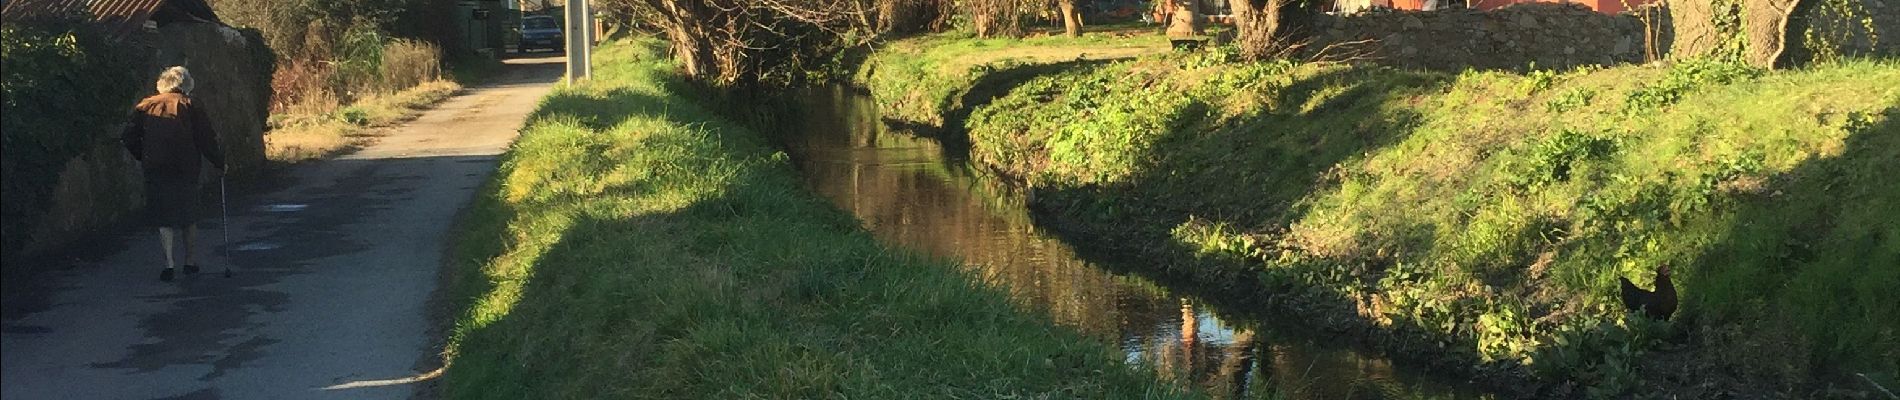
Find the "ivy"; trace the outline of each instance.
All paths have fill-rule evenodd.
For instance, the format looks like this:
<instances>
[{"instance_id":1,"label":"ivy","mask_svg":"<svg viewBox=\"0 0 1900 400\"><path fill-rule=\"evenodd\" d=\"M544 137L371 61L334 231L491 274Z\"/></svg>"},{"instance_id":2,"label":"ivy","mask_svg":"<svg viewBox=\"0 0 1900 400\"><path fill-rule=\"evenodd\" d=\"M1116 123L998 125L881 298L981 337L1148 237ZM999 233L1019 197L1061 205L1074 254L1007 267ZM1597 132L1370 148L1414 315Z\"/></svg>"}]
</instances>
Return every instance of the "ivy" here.
<instances>
[{"instance_id":1,"label":"ivy","mask_svg":"<svg viewBox=\"0 0 1900 400\"><path fill-rule=\"evenodd\" d=\"M1820 0L1813 13L1806 16L1808 20L1806 28L1801 33L1803 42L1808 50L1812 52L1812 61L1821 62L1836 62L1853 55L1860 45L1869 50L1876 47L1880 39L1871 13L1866 9L1861 0ZM1857 37L1865 37L1865 44L1856 42Z\"/></svg>"},{"instance_id":2,"label":"ivy","mask_svg":"<svg viewBox=\"0 0 1900 400\"><path fill-rule=\"evenodd\" d=\"M111 44L103 35L70 19L25 22L0 28L0 106L0 168L6 177L0 185L0 212L5 221L0 223L0 245L9 254L23 246L40 210L44 210L67 161L95 147L111 145L115 137L112 128L125 121L125 114L140 90L151 90L139 76L143 62L129 49Z\"/></svg>"},{"instance_id":3,"label":"ivy","mask_svg":"<svg viewBox=\"0 0 1900 400\"><path fill-rule=\"evenodd\" d=\"M1743 6L1743 0L1711 0L1712 11L1710 15L1711 23L1714 27L1717 43L1716 47L1709 53L1710 57L1717 60L1739 62L1746 62L1745 58L1749 46L1749 42L1745 28L1746 12Z\"/></svg>"}]
</instances>

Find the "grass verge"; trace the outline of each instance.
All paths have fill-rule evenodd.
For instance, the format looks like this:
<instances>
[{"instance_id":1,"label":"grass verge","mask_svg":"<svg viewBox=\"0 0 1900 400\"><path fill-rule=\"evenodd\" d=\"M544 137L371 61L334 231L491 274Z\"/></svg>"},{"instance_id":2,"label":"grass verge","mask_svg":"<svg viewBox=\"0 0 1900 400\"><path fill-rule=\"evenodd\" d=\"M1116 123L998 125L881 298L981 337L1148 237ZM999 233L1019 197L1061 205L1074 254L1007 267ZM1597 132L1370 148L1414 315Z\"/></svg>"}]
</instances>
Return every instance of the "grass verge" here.
<instances>
[{"instance_id":1,"label":"grass verge","mask_svg":"<svg viewBox=\"0 0 1900 400\"><path fill-rule=\"evenodd\" d=\"M270 122L272 128L265 137L266 157L270 161L292 163L320 159L360 147L375 139L373 128L389 127L412 119L435 104L451 96L463 87L459 84L445 79L423 83L412 88L391 94L368 96L354 103L331 112L315 114L274 114Z\"/></svg>"},{"instance_id":2,"label":"grass verge","mask_svg":"<svg viewBox=\"0 0 1900 400\"><path fill-rule=\"evenodd\" d=\"M1208 287L1228 287L1233 270L1252 271L1285 307L1341 329L1360 329L1403 354L1426 354L1473 371L1520 371L1545 381L1544 395L1614 396L1642 392L1698 397L1773 393L1801 397L1873 391L1861 376L1891 384L1900 366L1900 217L1900 187L1878 173L1900 167L1900 66L1890 60L1850 62L1777 73L1707 62L1554 72L1441 74L1368 67L1234 62L1218 51L1069 67L1028 80L976 110L966 123L974 161L1034 189L1039 208L1052 210L1062 231L1147 257L1200 260L1162 273L1195 277ZM1618 276L1649 288L1656 266L1673 265L1683 307L1673 325L1628 318L1616 298ZM919 83L984 79L913 67L912 74L947 73L956 77L864 80L903 115L930 109L909 103ZM959 57L974 46L953 38L916 39L944 52L906 56L915 65Z\"/></svg>"},{"instance_id":3,"label":"grass verge","mask_svg":"<svg viewBox=\"0 0 1900 400\"><path fill-rule=\"evenodd\" d=\"M860 68L855 80L870 89L882 107L884 116L910 123L941 127L958 111L974 108L989 97L1001 94L986 89L1012 77L1027 77L1050 71L1049 66L1129 58L1168 51L1169 44L1165 37L1151 31L1133 30L1111 30L1087 33L1080 37L1051 34L1023 39L979 39L963 34L928 35L894 41L881 46Z\"/></svg>"},{"instance_id":4,"label":"grass verge","mask_svg":"<svg viewBox=\"0 0 1900 400\"><path fill-rule=\"evenodd\" d=\"M1489 363L1524 367L1553 380L1588 382L1576 389L1603 395L1740 371L1732 383L1800 394L1816 382L1863 372L1892 377L1900 345L1892 321L1900 320L1900 280L1898 187L1866 173L1898 167L1892 118L1900 98L1900 85L1900 70L1890 63L1863 63L1770 74L1692 63L1667 68L1631 67L1552 74L1471 73L1457 76L1334 66L1243 64L1180 69L1192 60L1149 60L1068 73L1031 82L971 118L974 158L1031 184L1073 221L1098 229L1125 230L1129 219L1145 221L1129 238L1207 257L1253 260L1273 286L1308 287L1316 298L1377 328L1433 338L1445 353ZM1683 294L1682 337L1629 323L1616 299L1617 276L1646 284L1659 265L1673 265ZM1671 353L1658 350L1682 339L1694 345Z\"/></svg>"},{"instance_id":5,"label":"grass verge","mask_svg":"<svg viewBox=\"0 0 1900 400\"><path fill-rule=\"evenodd\" d=\"M962 275L957 268L881 247L848 217L802 189L784 154L773 151L761 136L696 105L656 41L620 41L601 47L593 81L556 89L533 115L494 180L471 206L456 248L449 298L466 306L451 332L442 392L448 398L1134 398L1191 397L1120 361L1111 348L1014 308L1002 293Z\"/></svg>"}]
</instances>

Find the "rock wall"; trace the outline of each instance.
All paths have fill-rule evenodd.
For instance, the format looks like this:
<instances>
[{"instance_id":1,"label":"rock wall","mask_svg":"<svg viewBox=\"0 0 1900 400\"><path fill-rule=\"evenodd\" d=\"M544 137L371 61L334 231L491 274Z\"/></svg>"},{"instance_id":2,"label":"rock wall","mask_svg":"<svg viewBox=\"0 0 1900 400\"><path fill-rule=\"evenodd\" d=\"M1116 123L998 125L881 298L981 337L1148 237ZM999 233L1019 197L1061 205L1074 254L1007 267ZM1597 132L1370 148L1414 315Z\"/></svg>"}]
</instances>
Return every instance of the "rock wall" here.
<instances>
[{"instance_id":1,"label":"rock wall","mask_svg":"<svg viewBox=\"0 0 1900 400\"><path fill-rule=\"evenodd\" d=\"M1308 52L1329 59L1367 59L1394 66L1440 70L1485 69L1526 70L1533 65L1538 69L1559 69L1585 65L1604 65L1645 62L1646 45L1660 46L1668 42L1644 39L1656 36L1657 25L1647 29L1642 19L1632 15L1606 15L1577 4L1526 3L1489 11L1458 9L1417 12L1378 10L1343 16L1325 15L1318 19Z\"/></svg>"},{"instance_id":2,"label":"rock wall","mask_svg":"<svg viewBox=\"0 0 1900 400\"><path fill-rule=\"evenodd\" d=\"M1900 57L1900 0L1866 0L1861 2L1872 21L1875 30L1873 34L1885 37L1876 43L1867 43L1873 38L1866 34L1857 35L1871 54L1883 57Z\"/></svg>"},{"instance_id":3,"label":"rock wall","mask_svg":"<svg viewBox=\"0 0 1900 400\"><path fill-rule=\"evenodd\" d=\"M265 163L263 134L269 114L269 103L272 93L271 77L274 59L267 51L257 54L263 44L261 36L248 34L231 28L207 24L180 23L166 26L150 37L155 62L149 73L154 78L165 68L180 64L190 69L197 84L191 96L196 104L203 106L213 122L232 172L249 173Z\"/></svg>"},{"instance_id":4,"label":"rock wall","mask_svg":"<svg viewBox=\"0 0 1900 400\"><path fill-rule=\"evenodd\" d=\"M1789 24L1790 47L1781 61L1785 65L1799 65L1819 59L1838 57L1900 57L1900 0L1802 0Z\"/></svg>"},{"instance_id":5,"label":"rock wall","mask_svg":"<svg viewBox=\"0 0 1900 400\"><path fill-rule=\"evenodd\" d=\"M254 174L264 166L263 135L271 93L270 77L274 68L273 57L258 35L210 24L185 23L172 25L127 40L123 45L136 46L150 54L150 65L146 65L141 96L151 94L150 84L165 67L183 65L191 70L196 86L192 94L195 103L205 107L219 137L231 174L238 176ZM102 143L67 162L61 171L49 206L34 224L22 251L31 255L63 246L91 231L120 220L143 205L141 176L135 164L116 141ZM130 99L123 107L129 111L136 99Z\"/></svg>"}]
</instances>

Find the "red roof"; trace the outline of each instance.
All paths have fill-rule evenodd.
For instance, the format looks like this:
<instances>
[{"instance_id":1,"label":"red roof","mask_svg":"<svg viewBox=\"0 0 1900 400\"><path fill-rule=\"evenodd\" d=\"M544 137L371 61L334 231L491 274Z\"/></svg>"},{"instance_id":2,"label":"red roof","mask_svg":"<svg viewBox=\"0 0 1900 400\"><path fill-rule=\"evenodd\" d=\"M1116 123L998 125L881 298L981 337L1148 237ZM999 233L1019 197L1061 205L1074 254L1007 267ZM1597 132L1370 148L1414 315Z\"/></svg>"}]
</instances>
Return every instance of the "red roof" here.
<instances>
[{"instance_id":1,"label":"red roof","mask_svg":"<svg viewBox=\"0 0 1900 400\"><path fill-rule=\"evenodd\" d=\"M50 16L81 11L83 6L88 10L95 21L113 37L121 38L139 31L147 21L153 21L155 16L164 15L157 22L162 24L181 21L198 21L222 24L205 0L9 0L0 11L0 20L11 22L30 18Z\"/></svg>"}]
</instances>

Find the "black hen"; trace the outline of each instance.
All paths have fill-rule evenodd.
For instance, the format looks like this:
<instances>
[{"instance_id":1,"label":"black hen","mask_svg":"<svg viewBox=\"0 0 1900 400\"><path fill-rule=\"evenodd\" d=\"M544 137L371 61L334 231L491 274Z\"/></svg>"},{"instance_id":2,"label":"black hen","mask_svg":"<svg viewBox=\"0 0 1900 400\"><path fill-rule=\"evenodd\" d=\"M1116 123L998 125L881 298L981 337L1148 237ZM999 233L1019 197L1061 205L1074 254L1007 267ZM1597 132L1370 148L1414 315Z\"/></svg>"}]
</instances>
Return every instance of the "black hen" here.
<instances>
[{"instance_id":1,"label":"black hen","mask_svg":"<svg viewBox=\"0 0 1900 400\"><path fill-rule=\"evenodd\" d=\"M1642 310L1649 318L1667 321L1676 310L1678 305L1678 296L1670 277L1670 268L1665 265L1658 268L1655 280L1655 291L1650 291L1639 288L1626 278L1620 277L1622 302L1631 312Z\"/></svg>"}]
</instances>

